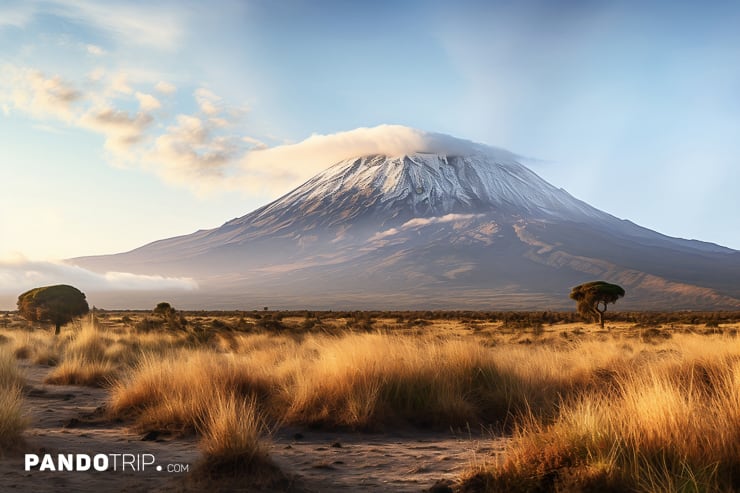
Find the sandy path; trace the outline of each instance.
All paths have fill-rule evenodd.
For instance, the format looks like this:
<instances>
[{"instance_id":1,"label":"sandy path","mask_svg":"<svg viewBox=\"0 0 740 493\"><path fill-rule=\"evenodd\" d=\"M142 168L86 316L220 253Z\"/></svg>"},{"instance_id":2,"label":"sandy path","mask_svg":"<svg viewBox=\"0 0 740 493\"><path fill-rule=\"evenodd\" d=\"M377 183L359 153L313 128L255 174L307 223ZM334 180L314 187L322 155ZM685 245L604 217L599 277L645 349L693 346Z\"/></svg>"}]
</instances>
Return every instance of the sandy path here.
<instances>
[{"instance_id":1,"label":"sandy path","mask_svg":"<svg viewBox=\"0 0 740 493\"><path fill-rule=\"evenodd\" d=\"M167 472L168 464L187 464L191 469L200 455L194 440L143 441L141 436L128 431L124 424L110 423L86 423L91 415L105 403L106 391L102 389L74 386L46 385L42 382L50 368L21 363L27 383L26 407L30 425L24 434L27 443L22 445L20 455L7 457L0 462L0 491L32 491L36 493L67 491L74 492L110 492L117 491L134 492L173 489L184 474ZM57 454L86 454L92 457L96 454L134 454L135 458L147 453L154 456L156 464L143 468L135 463L124 470L117 457L116 471L42 471L36 470L24 471L24 457L25 453L52 454L56 462ZM163 465L163 471L157 472L155 465ZM113 458L109 457L109 467L113 469Z\"/></svg>"},{"instance_id":2,"label":"sandy path","mask_svg":"<svg viewBox=\"0 0 740 493\"><path fill-rule=\"evenodd\" d=\"M494 440L487 436L457 436L449 432L438 433L411 431L386 434L332 433L297 430L283 430L274 436L270 454L283 470L300 475L303 484L310 490L327 492L366 491L417 492L427 490L439 481L451 483L468 467L483 460L491 460L491 454L501 453L505 444L503 439Z\"/></svg>"},{"instance_id":3,"label":"sandy path","mask_svg":"<svg viewBox=\"0 0 740 493\"><path fill-rule=\"evenodd\" d=\"M132 433L125 424L91 419L106 401L107 390L86 387L49 385L41 383L51 368L21 363L28 387L25 402L30 425L24 435L26 439L19 454L0 460L0 491L29 491L40 493L64 491L87 492L183 491L187 474L167 471L167 466L187 465L192 471L200 456L195 439L142 440L142 435ZM505 440L482 435L421 432L411 430L386 434L337 433L289 428L274 433L270 446L270 455L280 468L292 478L293 491L307 490L313 492L368 491L417 492L428 489L441 480L452 483L457 476L472 464L485 460L503 450ZM124 470L97 472L23 470L25 453L50 454L56 459L57 454L132 454L137 457L152 453L157 463L145 468L129 466ZM215 484L207 486L210 492L231 490L233 484L225 489ZM240 491L253 491L245 484ZM156 465L163 465L163 471L156 471Z\"/></svg>"}]
</instances>

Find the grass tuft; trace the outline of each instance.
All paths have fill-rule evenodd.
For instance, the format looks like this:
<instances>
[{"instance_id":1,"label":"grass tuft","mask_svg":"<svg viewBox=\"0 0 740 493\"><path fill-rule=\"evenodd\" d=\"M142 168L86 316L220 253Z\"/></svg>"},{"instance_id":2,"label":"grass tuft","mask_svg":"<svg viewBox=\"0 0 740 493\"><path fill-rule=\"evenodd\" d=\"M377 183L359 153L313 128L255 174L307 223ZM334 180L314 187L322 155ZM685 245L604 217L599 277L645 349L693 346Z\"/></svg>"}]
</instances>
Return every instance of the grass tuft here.
<instances>
[{"instance_id":1,"label":"grass tuft","mask_svg":"<svg viewBox=\"0 0 740 493\"><path fill-rule=\"evenodd\" d=\"M4 346L0 348L0 456L17 448L22 439L22 433L28 423L22 412L23 399L22 390L24 380L17 366L14 354Z\"/></svg>"},{"instance_id":2,"label":"grass tuft","mask_svg":"<svg viewBox=\"0 0 740 493\"><path fill-rule=\"evenodd\" d=\"M83 356L77 355L73 355L65 358L59 365L55 367L49 372L44 380L44 383L56 385L76 385L94 387L106 387L111 385L117 374L117 368L109 361L103 360L101 361L91 360Z\"/></svg>"},{"instance_id":3,"label":"grass tuft","mask_svg":"<svg viewBox=\"0 0 740 493\"><path fill-rule=\"evenodd\" d=\"M260 440L260 436L267 430L264 421L258 410L258 405L254 398L247 399L231 394L219 394L214 400L209 413L204 417L201 427L202 440L200 445L204 455L204 462L202 466L209 470L214 471L256 470L268 462L267 450Z\"/></svg>"}]
</instances>

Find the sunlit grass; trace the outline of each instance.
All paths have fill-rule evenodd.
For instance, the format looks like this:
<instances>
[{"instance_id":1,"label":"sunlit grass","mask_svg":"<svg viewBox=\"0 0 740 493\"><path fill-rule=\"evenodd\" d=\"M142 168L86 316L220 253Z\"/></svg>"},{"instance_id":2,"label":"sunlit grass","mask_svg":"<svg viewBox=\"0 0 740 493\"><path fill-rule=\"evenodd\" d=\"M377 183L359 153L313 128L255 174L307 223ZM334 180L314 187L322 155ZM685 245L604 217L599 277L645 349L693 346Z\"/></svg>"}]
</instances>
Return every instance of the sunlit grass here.
<instances>
[{"instance_id":1,"label":"sunlit grass","mask_svg":"<svg viewBox=\"0 0 740 493\"><path fill-rule=\"evenodd\" d=\"M462 480L468 491L730 491L740 488L740 351L735 326L676 325L669 328L608 322L609 332L576 322L532 327L473 318L423 320L418 314L371 318L363 315L284 317L239 314L221 319L212 315L194 317L185 330L135 330L138 314L101 323L81 323L54 339L46 332L6 331L3 346L17 372L15 357L58 364L47 377L48 383L110 386L109 417L125 419L141 431L155 430L199 434L207 471L265 464L265 429L287 425L374 431L409 426L438 429L483 427L513 437L504 460L469 471ZM274 331L263 329L260 320L282 324ZM15 416L12 401L6 407Z\"/></svg>"},{"instance_id":2,"label":"sunlit grass","mask_svg":"<svg viewBox=\"0 0 740 493\"><path fill-rule=\"evenodd\" d=\"M117 368L109 361L103 359L99 360L89 359L83 356L74 354L65 357L62 362L55 367L51 369L44 380L44 383L60 385L77 385L95 387L103 387L111 384L115 379L118 373Z\"/></svg>"},{"instance_id":3,"label":"sunlit grass","mask_svg":"<svg viewBox=\"0 0 740 493\"><path fill-rule=\"evenodd\" d=\"M23 403L22 388L24 379L18 368L14 354L5 347L0 347L0 456L17 447L21 439L23 431L27 425L27 420L23 415L22 409Z\"/></svg>"},{"instance_id":4,"label":"sunlit grass","mask_svg":"<svg viewBox=\"0 0 740 493\"><path fill-rule=\"evenodd\" d=\"M126 379L119 380L112 388L109 410L114 416L134 416L139 428L176 431L194 430L207 419L214 402L214 397L222 393L233 393L244 396L257 395L267 396L270 391L270 384L266 377L254 371L254 367L242 363L243 357L200 350L177 350L166 356L144 355Z\"/></svg>"},{"instance_id":5,"label":"sunlit grass","mask_svg":"<svg viewBox=\"0 0 740 493\"><path fill-rule=\"evenodd\" d=\"M555 419L549 422L530 415L522 420L502 463L474 473L468 483L483 491L734 491L740 486L740 344L733 338L710 338L698 336L681 336L665 347L625 358L629 365L615 361L610 369L614 377L612 383L599 391L577 393L564 400Z\"/></svg>"},{"instance_id":6,"label":"sunlit grass","mask_svg":"<svg viewBox=\"0 0 740 493\"><path fill-rule=\"evenodd\" d=\"M267 448L260 439L266 433L266 426L258 409L258 405L255 398L245 398L232 394L217 394L213 400L208 413L204 416L200 429L203 436L200 446L204 456L204 466L211 470L221 470L254 469L264 464L268 460Z\"/></svg>"}]
</instances>

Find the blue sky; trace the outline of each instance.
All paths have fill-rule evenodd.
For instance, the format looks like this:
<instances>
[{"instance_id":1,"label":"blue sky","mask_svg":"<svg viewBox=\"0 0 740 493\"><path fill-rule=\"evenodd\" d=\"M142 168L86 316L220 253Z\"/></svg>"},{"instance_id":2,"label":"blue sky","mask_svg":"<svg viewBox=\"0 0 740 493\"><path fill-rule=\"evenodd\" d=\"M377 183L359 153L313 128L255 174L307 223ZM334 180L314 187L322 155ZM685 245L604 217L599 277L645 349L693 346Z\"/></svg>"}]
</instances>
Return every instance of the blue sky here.
<instances>
[{"instance_id":1,"label":"blue sky","mask_svg":"<svg viewBox=\"0 0 740 493\"><path fill-rule=\"evenodd\" d=\"M315 134L330 135L362 127L397 124L494 145L536 160L529 165L549 182L610 213L672 236L701 239L740 249L740 192L740 6L729 3L543 1L457 2L161 1L145 1L34 0L0 3L0 203L0 261L48 260L129 250L153 240L212 227L246 213L289 190L316 171L317 163L269 163L257 158L266 150L302 141Z\"/></svg>"}]
</instances>

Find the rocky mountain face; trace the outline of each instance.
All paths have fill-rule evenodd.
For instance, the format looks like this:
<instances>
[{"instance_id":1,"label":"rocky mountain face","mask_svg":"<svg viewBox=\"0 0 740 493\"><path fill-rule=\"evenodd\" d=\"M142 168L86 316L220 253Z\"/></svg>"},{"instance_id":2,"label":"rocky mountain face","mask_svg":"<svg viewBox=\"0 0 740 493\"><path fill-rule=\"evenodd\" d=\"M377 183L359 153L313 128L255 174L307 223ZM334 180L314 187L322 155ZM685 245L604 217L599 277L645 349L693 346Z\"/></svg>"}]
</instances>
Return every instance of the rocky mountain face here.
<instances>
[{"instance_id":1,"label":"rocky mountain face","mask_svg":"<svg viewBox=\"0 0 740 493\"><path fill-rule=\"evenodd\" d=\"M155 242L124 254L72 259L72 263L94 270L191 277L198 279L199 292L171 296L185 306L246 309L264 305L289 308L369 308L386 309L459 308L544 310L573 308L568 296L571 286L590 280L601 279L621 284L628 292L618 309L740 309L740 252L712 244L668 237L595 209L543 180L506 151L478 146L461 155L417 153L396 156L372 155L341 161L274 202L216 228Z\"/></svg>"}]
</instances>

